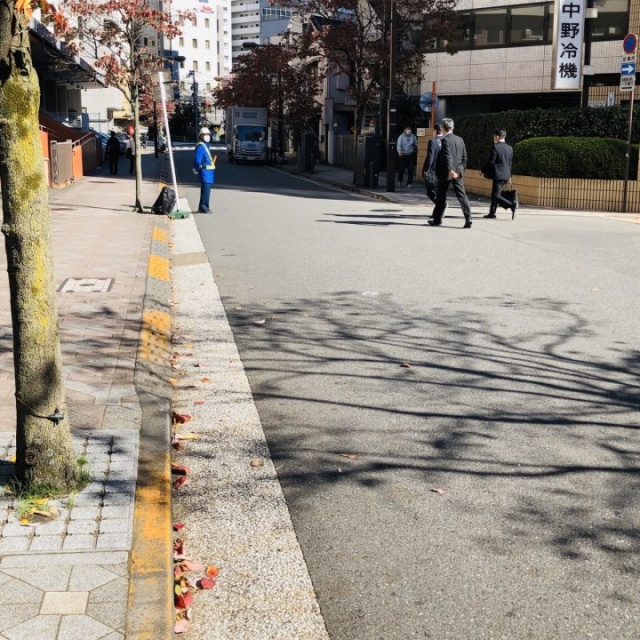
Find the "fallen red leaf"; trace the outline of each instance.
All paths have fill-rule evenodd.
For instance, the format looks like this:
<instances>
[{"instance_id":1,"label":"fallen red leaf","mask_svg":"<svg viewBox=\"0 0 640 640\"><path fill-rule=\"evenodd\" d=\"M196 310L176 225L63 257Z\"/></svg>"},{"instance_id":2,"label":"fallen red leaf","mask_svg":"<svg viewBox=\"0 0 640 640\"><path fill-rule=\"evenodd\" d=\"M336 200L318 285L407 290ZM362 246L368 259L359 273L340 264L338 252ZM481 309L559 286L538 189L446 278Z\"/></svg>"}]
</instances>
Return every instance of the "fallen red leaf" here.
<instances>
[{"instance_id":1,"label":"fallen red leaf","mask_svg":"<svg viewBox=\"0 0 640 640\"><path fill-rule=\"evenodd\" d=\"M202 405L206 402L203 400L194 400L194 404L197 405Z\"/></svg>"},{"instance_id":2,"label":"fallen red leaf","mask_svg":"<svg viewBox=\"0 0 640 640\"><path fill-rule=\"evenodd\" d=\"M179 618L176 622L174 629L175 634L180 634L185 632L190 628L191 622L186 618Z\"/></svg>"},{"instance_id":3,"label":"fallen red leaf","mask_svg":"<svg viewBox=\"0 0 640 640\"><path fill-rule=\"evenodd\" d=\"M185 465L181 465L173 463L171 465L171 473L175 475L186 475L190 473L191 472L190 468Z\"/></svg>"},{"instance_id":4,"label":"fallen red leaf","mask_svg":"<svg viewBox=\"0 0 640 640\"><path fill-rule=\"evenodd\" d=\"M400 366L400 367L405 368L411 368L412 365L408 362L403 362Z\"/></svg>"},{"instance_id":5,"label":"fallen red leaf","mask_svg":"<svg viewBox=\"0 0 640 640\"><path fill-rule=\"evenodd\" d=\"M186 484L187 484L189 480L187 476L183 475L184 476L179 476L172 484L174 489L178 489L182 487Z\"/></svg>"},{"instance_id":6,"label":"fallen red leaf","mask_svg":"<svg viewBox=\"0 0 640 640\"><path fill-rule=\"evenodd\" d=\"M212 578L202 577L204 578L200 578L196 583L196 586L201 589L213 589L215 586L215 580Z\"/></svg>"},{"instance_id":7,"label":"fallen red leaf","mask_svg":"<svg viewBox=\"0 0 640 640\"><path fill-rule=\"evenodd\" d=\"M178 523L174 523L173 525L173 529L174 531L178 531L182 530L185 526L184 524Z\"/></svg>"},{"instance_id":8,"label":"fallen red leaf","mask_svg":"<svg viewBox=\"0 0 640 640\"><path fill-rule=\"evenodd\" d=\"M187 591L182 594L175 597L175 607L178 609L187 609L193 602L194 597L192 591Z\"/></svg>"},{"instance_id":9,"label":"fallen red leaf","mask_svg":"<svg viewBox=\"0 0 640 640\"><path fill-rule=\"evenodd\" d=\"M178 538L174 539L173 548L174 553L180 555L184 555L184 543L182 539Z\"/></svg>"},{"instance_id":10,"label":"fallen red leaf","mask_svg":"<svg viewBox=\"0 0 640 640\"><path fill-rule=\"evenodd\" d=\"M203 565L195 562L187 561L183 561L179 565L183 571L201 571L205 568Z\"/></svg>"},{"instance_id":11,"label":"fallen red leaf","mask_svg":"<svg viewBox=\"0 0 640 640\"><path fill-rule=\"evenodd\" d=\"M180 414L176 412L172 412L172 421L177 424L183 424L191 420L192 416L188 414Z\"/></svg>"}]
</instances>

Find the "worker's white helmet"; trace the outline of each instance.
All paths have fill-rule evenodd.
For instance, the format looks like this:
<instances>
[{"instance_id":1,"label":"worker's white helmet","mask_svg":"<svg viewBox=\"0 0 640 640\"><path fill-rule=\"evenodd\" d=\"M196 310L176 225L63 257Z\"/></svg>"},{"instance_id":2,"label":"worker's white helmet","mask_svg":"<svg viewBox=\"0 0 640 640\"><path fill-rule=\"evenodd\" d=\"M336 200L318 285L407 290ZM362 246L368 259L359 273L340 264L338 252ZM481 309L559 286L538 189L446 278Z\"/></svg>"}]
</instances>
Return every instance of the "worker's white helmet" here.
<instances>
[{"instance_id":1,"label":"worker's white helmet","mask_svg":"<svg viewBox=\"0 0 640 640\"><path fill-rule=\"evenodd\" d=\"M199 132L199 134L200 136L205 135L209 135L211 134L210 130L206 127L202 127Z\"/></svg>"}]
</instances>

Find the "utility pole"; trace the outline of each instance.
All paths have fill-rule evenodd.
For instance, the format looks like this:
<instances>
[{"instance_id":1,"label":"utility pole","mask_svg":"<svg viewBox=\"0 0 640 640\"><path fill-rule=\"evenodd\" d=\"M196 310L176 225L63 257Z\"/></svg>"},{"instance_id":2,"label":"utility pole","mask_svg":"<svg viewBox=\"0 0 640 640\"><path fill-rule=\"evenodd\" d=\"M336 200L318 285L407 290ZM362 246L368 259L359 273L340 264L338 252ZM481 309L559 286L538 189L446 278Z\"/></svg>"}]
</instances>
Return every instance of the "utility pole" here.
<instances>
[{"instance_id":1,"label":"utility pole","mask_svg":"<svg viewBox=\"0 0 640 640\"><path fill-rule=\"evenodd\" d=\"M395 96L396 92L395 71L396 64L397 34L397 15L395 5L395 0L388 0L389 11L388 16L390 23L389 52L389 81L388 85L389 89L387 113L387 156L386 179L386 192L395 192L396 154L397 122L397 110Z\"/></svg>"},{"instance_id":2,"label":"utility pole","mask_svg":"<svg viewBox=\"0 0 640 640\"><path fill-rule=\"evenodd\" d=\"M195 70L191 70L187 75L192 77L192 96L194 116L194 125L196 140L198 137L199 112L198 91L198 84L195 78Z\"/></svg>"}]
</instances>

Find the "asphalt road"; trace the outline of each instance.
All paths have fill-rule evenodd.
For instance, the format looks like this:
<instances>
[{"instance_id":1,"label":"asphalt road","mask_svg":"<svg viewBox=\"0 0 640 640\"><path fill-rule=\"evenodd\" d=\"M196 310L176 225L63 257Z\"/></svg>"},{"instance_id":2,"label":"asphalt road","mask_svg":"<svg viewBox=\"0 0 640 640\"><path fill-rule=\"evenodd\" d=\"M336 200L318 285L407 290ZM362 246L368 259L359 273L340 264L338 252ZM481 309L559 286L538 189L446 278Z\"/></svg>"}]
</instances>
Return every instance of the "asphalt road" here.
<instances>
[{"instance_id":1,"label":"asphalt road","mask_svg":"<svg viewBox=\"0 0 640 640\"><path fill-rule=\"evenodd\" d=\"M220 157L210 215L195 215L250 383L278 473L332 640L484 640L636 640L640 635L640 387L640 226L593 216L522 215L516 221L475 219L472 231L463 230L459 209L439 229L425 227L427 211L353 197L259 166L232 166ZM183 182L193 181L186 167L192 154L183 151L176 159ZM196 184L186 187L192 206L197 203Z\"/></svg>"}]
</instances>

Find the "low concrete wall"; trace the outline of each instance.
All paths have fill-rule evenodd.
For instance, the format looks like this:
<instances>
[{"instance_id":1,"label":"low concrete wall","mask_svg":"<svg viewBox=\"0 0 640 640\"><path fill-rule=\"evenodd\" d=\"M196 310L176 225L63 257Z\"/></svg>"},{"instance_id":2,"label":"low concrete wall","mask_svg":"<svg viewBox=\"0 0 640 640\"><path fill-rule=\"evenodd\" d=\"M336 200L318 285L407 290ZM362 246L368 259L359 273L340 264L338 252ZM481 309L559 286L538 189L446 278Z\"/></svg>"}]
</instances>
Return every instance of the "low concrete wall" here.
<instances>
[{"instance_id":1,"label":"low concrete wall","mask_svg":"<svg viewBox=\"0 0 640 640\"><path fill-rule=\"evenodd\" d=\"M519 202L526 205L538 206L559 209L571 209L601 211L623 212L623 202L624 180L614 180L551 178L513 175L512 182L518 193ZM470 169L465 174L465 186L469 193L489 197L491 189L491 181L483 177L479 171ZM640 183L631 179L628 183L626 212L637 213L640 209Z\"/></svg>"}]
</instances>

